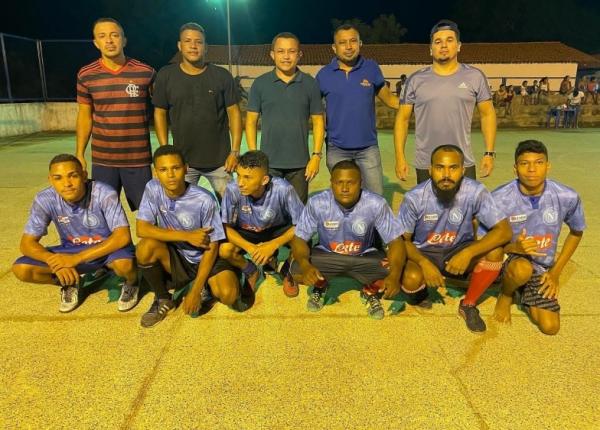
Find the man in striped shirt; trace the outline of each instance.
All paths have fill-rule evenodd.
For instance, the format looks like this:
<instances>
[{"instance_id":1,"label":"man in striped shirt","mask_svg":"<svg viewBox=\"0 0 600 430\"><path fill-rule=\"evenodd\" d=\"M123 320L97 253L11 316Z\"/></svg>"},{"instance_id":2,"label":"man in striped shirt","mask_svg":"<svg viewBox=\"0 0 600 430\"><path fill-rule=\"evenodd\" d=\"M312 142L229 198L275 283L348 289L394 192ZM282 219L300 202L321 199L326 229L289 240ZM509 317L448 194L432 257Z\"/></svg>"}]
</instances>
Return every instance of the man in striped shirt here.
<instances>
[{"instance_id":1,"label":"man in striped shirt","mask_svg":"<svg viewBox=\"0 0 600 430\"><path fill-rule=\"evenodd\" d=\"M76 127L76 155L86 170L85 152L90 136L92 137L92 177L113 187L119 193L123 187L131 210L137 210L141 201L145 185L152 177L150 166L151 160L151 150L149 132L149 103L150 89L156 73L153 68L137 60L126 57L123 50L126 44L126 39L121 25L113 18L99 18L93 26L94 44L101 53L101 58L80 69L77 78L77 100L79 108Z\"/></svg>"}]
</instances>

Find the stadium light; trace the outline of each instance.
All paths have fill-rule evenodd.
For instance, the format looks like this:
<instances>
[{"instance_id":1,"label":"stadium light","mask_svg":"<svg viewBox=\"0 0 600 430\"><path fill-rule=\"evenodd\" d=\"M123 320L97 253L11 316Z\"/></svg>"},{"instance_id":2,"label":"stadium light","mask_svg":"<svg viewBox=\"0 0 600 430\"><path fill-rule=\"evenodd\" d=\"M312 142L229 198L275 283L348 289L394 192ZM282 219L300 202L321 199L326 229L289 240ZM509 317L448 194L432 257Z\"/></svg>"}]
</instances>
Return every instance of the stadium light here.
<instances>
[{"instance_id":1,"label":"stadium light","mask_svg":"<svg viewBox=\"0 0 600 430\"><path fill-rule=\"evenodd\" d=\"M228 47L228 65L229 71L231 74L232 70L232 54L231 35L231 31L230 8L230 0L225 0L226 4L227 22L227 37L228 43L227 41ZM206 1L213 2L221 2L224 0L208 0Z\"/></svg>"}]
</instances>

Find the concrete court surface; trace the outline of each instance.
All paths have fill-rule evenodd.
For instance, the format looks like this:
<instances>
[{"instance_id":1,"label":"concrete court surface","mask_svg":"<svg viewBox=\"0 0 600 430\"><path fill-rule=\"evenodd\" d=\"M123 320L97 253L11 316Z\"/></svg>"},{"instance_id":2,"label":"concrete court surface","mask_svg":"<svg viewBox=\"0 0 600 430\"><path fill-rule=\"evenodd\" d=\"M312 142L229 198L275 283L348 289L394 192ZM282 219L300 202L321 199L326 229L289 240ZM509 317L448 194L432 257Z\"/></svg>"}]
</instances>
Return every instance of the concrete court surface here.
<instances>
[{"instance_id":1,"label":"concrete court surface","mask_svg":"<svg viewBox=\"0 0 600 430\"><path fill-rule=\"evenodd\" d=\"M537 138L549 145L553 177L576 188L583 198L588 226L580 246L561 279L562 328L556 337L543 336L518 309L513 309L513 325L503 326L489 320L496 299L490 296L479 306L489 326L486 335L472 335L457 314L458 299L441 290L441 301L429 312L419 311L400 302L386 302L387 318L375 322L368 318L355 290L347 292L316 315L305 311L306 290L296 299L287 299L271 277L260 287L254 307L240 315L218 303L202 317L190 318L178 310L153 329L140 328L139 319L151 304L151 293L130 313L119 313L106 288L90 294L76 311L66 315L58 314L59 294L57 287L21 284L9 271L18 253L18 242L34 194L46 185L47 162L54 154L74 150L73 134L40 134L1 141L0 206L0 428L93 428L304 429L600 429L600 317L599 210L600 130L501 130L498 136L498 158L493 176L484 181L490 189L512 178L512 153L518 140ZM396 212L405 189L414 185L414 172L407 183L399 185L393 175L393 150L390 131L380 133L387 186L386 194ZM326 187L328 179L324 163L311 191ZM484 151L480 133L473 134L477 155ZM58 238L52 230L47 245ZM411 135L407 155L413 153Z\"/></svg>"}]
</instances>

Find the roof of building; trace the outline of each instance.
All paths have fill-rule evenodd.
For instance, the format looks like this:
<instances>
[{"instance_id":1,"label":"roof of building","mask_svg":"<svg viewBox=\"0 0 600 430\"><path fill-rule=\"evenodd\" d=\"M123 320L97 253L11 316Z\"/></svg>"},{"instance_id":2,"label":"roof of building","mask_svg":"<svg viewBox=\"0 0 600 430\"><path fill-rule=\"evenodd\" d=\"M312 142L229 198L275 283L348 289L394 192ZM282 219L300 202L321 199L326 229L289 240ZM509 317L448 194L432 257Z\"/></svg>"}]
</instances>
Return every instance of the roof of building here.
<instances>
[{"instance_id":1,"label":"roof of building","mask_svg":"<svg viewBox=\"0 0 600 430\"><path fill-rule=\"evenodd\" d=\"M463 43L459 57L461 62L477 64L502 63L577 63L581 68L600 67L600 59L559 42L519 42L517 43ZM429 44L418 44L404 43L402 44L384 44L362 45L362 54L366 57L371 58L383 65L400 64L430 64ZM242 65L272 65L272 61L269 55L271 45L233 45L232 50L232 63ZM331 61L333 55L330 44L306 44L301 46L304 54L300 64L306 65L323 65ZM210 45L207 57L208 61L219 64L228 64L228 52L227 45Z\"/></svg>"}]
</instances>

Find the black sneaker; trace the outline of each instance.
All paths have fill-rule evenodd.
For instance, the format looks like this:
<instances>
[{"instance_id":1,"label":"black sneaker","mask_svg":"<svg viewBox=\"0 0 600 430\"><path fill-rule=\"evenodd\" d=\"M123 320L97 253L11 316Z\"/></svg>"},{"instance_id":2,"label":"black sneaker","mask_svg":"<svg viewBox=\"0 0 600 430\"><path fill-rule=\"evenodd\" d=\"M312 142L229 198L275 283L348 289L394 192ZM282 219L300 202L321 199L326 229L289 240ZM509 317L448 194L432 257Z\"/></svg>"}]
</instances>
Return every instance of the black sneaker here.
<instances>
[{"instance_id":1,"label":"black sneaker","mask_svg":"<svg viewBox=\"0 0 600 430\"><path fill-rule=\"evenodd\" d=\"M362 303L367 306L367 312L369 317L373 319L380 320L384 318L385 312L380 300L378 296L374 294L367 294L363 291L361 291L360 296Z\"/></svg>"},{"instance_id":2,"label":"black sneaker","mask_svg":"<svg viewBox=\"0 0 600 430\"><path fill-rule=\"evenodd\" d=\"M324 306L324 302L325 288L315 288L314 286L312 291L307 302L307 310L311 312L317 312L321 310Z\"/></svg>"},{"instance_id":3,"label":"black sneaker","mask_svg":"<svg viewBox=\"0 0 600 430\"><path fill-rule=\"evenodd\" d=\"M459 314L465 321L468 329L473 332L477 333L481 333L486 331L486 325L479 313L479 311L475 305L464 305L462 299L459 305Z\"/></svg>"},{"instance_id":4,"label":"black sneaker","mask_svg":"<svg viewBox=\"0 0 600 430\"><path fill-rule=\"evenodd\" d=\"M155 299L152 304L150 308L146 313L142 315L141 322L142 327L148 328L153 326L160 322L165 318L169 311L175 308L175 303L170 299Z\"/></svg>"},{"instance_id":5,"label":"black sneaker","mask_svg":"<svg viewBox=\"0 0 600 430\"><path fill-rule=\"evenodd\" d=\"M416 306L422 309L429 310L431 310L433 307L433 303L429 297L427 297L420 302L415 305Z\"/></svg>"}]
</instances>

